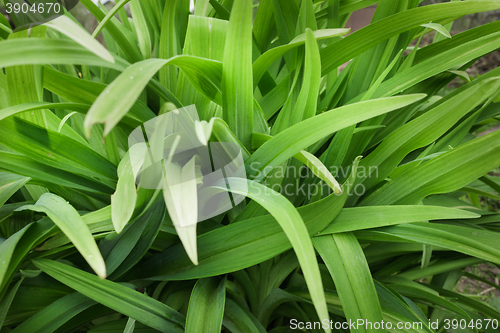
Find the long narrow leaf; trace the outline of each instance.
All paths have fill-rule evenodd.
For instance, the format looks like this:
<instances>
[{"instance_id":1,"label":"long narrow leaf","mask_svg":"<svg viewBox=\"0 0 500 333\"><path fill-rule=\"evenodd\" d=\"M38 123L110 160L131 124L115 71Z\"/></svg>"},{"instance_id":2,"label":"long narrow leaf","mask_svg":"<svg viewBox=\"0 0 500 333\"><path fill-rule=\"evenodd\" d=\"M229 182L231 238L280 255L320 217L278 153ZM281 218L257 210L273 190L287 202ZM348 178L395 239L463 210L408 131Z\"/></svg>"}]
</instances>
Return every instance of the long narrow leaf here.
<instances>
[{"instance_id":1,"label":"long narrow leaf","mask_svg":"<svg viewBox=\"0 0 500 333\"><path fill-rule=\"evenodd\" d=\"M31 210L46 213L55 224L65 233L99 277L104 279L106 276L106 267L104 261L95 241L87 226L83 221L81 217L73 207L62 198L53 194L47 193L42 195L35 205L27 205L17 210Z\"/></svg>"},{"instance_id":2,"label":"long narrow leaf","mask_svg":"<svg viewBox=\"0 0 500 333\"><path fill-rule=\"evenodd\" d=\"M184 332L182 326L185 320L184 316L162 303L136 291L117 283L106 280L102 280L97 277L67 265L46 259L32 260L35 265L49 275L79 292L84 295L102 304L128 316L142 323L165 333L176 332Z\"/></svg>"}]
</instances>

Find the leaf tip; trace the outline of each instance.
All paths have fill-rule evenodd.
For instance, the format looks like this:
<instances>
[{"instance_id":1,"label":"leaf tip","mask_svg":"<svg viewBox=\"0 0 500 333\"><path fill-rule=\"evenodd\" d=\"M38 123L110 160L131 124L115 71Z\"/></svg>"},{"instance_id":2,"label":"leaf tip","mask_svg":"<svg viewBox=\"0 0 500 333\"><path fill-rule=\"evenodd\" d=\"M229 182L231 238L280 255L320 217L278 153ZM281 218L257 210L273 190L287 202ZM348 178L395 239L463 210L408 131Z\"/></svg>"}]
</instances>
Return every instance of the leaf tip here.
<instances>
[{"instance_id":1,"label":"leaf tip","mask_svg":"<svg viewBox=\"0 0 500 333\"><path fill-rule=\"evenodd\" d=\"M416 102L425 98L426 96L427 98L427 94L423 93L420 93L416 94L412 94L410 95L414 97L414 101L412 102Z\"/></svg>"},{"instance_id":2,"label":"leaf tip","mask_svg":"<svg viewBox=\"0 0 500 333\"><path fill-rule=\"evenodd\" d=\"M198 266L199 262L198 263L198 258L196 249L193 251L189 251L188 254L189 257L192 262L195 266Z\"/></svg>"},{"instance_id":3,"label":"leaf tip","mask_svg":"<svg viewBox=\"0 0 500 333\"><path fill-rule=\"evenodd\" d=\"M109 122L105 122L105 125L103 133L103 139L105 139L109 133L113 130L114 124L112 124Z\"/></svg>"},{"instance_id":4,"label":"leaf tip","mask_svg":"<svg viewBox=\"0 0 500 333\"><path fill-rule=\"evenodd\" d=\"M91 137L91 131L94 123L90 120L87 119L89 119L88 116L85 118L84 125L84 133L87 139L90 139Z\"/></svg>"},{"instance_id":5,"label":"leaf tip","mask_svg":"<svg viewBox=\"0 0 500 333\"><path fill-rule=\"evenodd\" d=\"M116 62L114 58L111 54L112 53L107 52L102 55L103 59L113 64Z\"/></svg>"},{"instance_id":6,"label":"leaf tip","mask_svg":"<svg viewBox=\"0 0 500 333\"><path fill-rule=\"evenodd\" d=\"M94 271L101 280L105 280L107 277L107 272L106 265L103 258L101 256L98 263L94 265L93 266ZM91 259L91 257L87 258L90 259ZM91 260L86 260L89 261Z\"/></svg>"}]
</instances>

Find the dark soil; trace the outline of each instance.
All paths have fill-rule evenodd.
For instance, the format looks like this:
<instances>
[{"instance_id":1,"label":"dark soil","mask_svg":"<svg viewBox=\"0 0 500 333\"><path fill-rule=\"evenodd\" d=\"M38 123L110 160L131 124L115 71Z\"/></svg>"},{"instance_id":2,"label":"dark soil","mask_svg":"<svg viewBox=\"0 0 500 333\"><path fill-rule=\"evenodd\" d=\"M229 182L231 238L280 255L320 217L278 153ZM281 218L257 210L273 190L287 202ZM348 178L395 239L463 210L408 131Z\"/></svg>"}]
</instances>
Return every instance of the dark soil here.
<instances>
[{"instance_id":1,"label":"dark soil","mask_svg":"<svg viewBox=\"0 0 500 333\"><path fill-rule=\"evenodd\" d=\"M456 286L455 290L460 293L471 296L474 298L491 303L495 300L493 299L500 297L500 290L486 283L467 277L462 277ZM466 268L466 272L480 277L500 287L500 268L491 264L484 263L476 266Z\"/></svg>"}]
</instances>

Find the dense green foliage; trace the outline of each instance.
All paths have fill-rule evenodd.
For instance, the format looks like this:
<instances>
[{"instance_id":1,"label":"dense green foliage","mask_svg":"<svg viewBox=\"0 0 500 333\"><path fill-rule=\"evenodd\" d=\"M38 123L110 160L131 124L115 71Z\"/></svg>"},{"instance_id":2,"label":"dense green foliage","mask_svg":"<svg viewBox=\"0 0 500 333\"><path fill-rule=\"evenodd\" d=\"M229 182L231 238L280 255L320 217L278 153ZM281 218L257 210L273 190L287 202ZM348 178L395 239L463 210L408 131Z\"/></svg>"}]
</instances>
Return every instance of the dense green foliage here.
<instances>
[{"instance_id":1,"label":"dense green foliage","mask_svg":"<svg viewBox=\"0 0 500 333\"><path fill-rule=\"evenodd\" d=\"M49 23L16 33L0 14L0 332L289 332L290 321L334 323L326 332L380 332L375 327L336 328L334 324L359 320L390 323L392 332L435 332L430 322L457 319L476 324L479 319L500 319L500 311L475 299L453 292L464 267L484 262L500 265L500 214L486 206L481 198L500 199L500 178L487 174L500 165L500 130L478 137L478 133L500 121L500 67L471 80L465 72L478 58L500 48L500 20L450 37L449 31L454 20L468 14L500 9L500 1L459 1L419 7L419 0L380 0L372 24L351 34L344 26L353 11L378 3L371 0L262 0L255 6L251 0L196 0L191 14L188 0L120 0L109 13L89 0L80 1L101 24L91 37L69 13ZM184 228L175 223L192 217L196 188L178 192L137 187L128 139L132 130L158 115L195 104L200 121L192 120L201 136L212 142L231 142L240 146L248 180L234 180L229 189L248 198L233 209L197 224L197 228ZM181 166L169 160L164 165L165 174L181 177L195 170L194 159ZM467 82L451 92L442 88L458 76ZM433 43L424 47L418 46L423 35L436 31ZM398 322L418 323L410 328L395 328ZM100 32L105 36L106 48L94 39ZM177 200L183 211L177 216L171 203ZM132 18L122 7L129 2ZM493 325L481 331L495 332ZM316 325L310 332L324 331Z\"/></svg>"}]
</instances>

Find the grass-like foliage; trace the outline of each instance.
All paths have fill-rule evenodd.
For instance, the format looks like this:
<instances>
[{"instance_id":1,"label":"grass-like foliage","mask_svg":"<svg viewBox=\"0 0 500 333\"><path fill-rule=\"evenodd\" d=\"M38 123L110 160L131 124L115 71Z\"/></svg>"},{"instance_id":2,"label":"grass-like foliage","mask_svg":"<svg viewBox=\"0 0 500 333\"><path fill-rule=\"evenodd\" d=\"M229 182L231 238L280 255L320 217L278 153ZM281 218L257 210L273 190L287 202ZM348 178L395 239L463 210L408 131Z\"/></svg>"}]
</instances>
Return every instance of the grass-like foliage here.
<instances>
[{"instance_id":1,"label":"grass-like foliage","mask_svg":"<svg viewBox=\"0 0 500 333\"><path fill-rule=\"evenodd\" d=\"M419 7L420 0L379 0L372 24L352 34L345 26L350 13L378 2L370 0L195 0L193 13L187 0L119 0L110 12L88 0L79 0L100 23L93 35L86 32L69 13L48 23L16 33L0 14L0 332L289 332L290 328L305 327L311 332L440 332L451 318L473 331L494 332L500 313L489 305L453 291L465 267L485 262L500 266L500 214L486 206L484 198L500 200L500 179L487 174L500 165L500 130L477 136L500 120L500 67L471 80L465 72L477 59L500 48L500 20L450 37L449 31L454 20L468 14L500 9L499 0L457 1ZM239 148L247 177L227 178L230 184L207 187L196 157L183 160L170 156L155 164L165 142L181 146L180 136L166 136L158 131L131 148L129 135L155 117L194 105L198 115L185 118L202 144L229 143ZM244 199L230 209L196 224L202 190ZM142 185L137 169L146 164L163 175L158 189ZM444 89L455 77L464 77L464 85L454 90ZM421 37L435 31L434 42L422 48ZM94 38L102 32L106 48ZM349 325L362 320L373 325ZM130 4L131 18L123 6Z\"/></svg>"}]
</instances>

